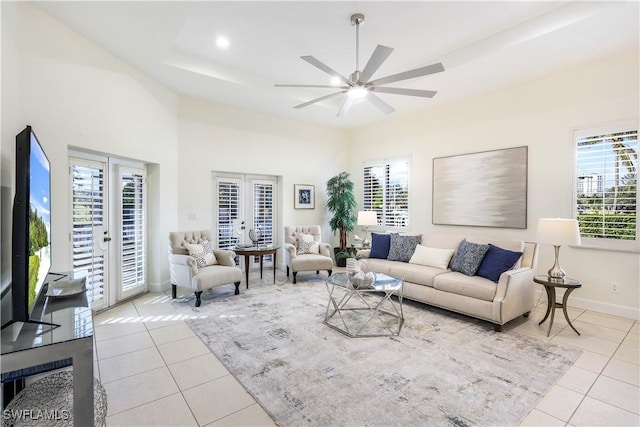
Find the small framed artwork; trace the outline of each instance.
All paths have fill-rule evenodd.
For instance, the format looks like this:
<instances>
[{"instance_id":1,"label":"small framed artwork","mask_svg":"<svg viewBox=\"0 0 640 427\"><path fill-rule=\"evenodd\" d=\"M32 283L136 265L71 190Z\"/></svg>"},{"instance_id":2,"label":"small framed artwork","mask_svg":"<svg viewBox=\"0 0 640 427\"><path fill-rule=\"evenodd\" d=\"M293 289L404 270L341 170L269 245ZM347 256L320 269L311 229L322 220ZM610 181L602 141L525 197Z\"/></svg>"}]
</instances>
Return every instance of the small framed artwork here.
<instances>
[{"instance_id":1,"label":"small framed artwork","mask_svg":"<svg viewBox=\"0 0 640 427\"><path fill-rule=\"evenodd\" d=\"M315 209L315 192L314 185L294 184L294 209Z\"/></svg>"}]
</instances>

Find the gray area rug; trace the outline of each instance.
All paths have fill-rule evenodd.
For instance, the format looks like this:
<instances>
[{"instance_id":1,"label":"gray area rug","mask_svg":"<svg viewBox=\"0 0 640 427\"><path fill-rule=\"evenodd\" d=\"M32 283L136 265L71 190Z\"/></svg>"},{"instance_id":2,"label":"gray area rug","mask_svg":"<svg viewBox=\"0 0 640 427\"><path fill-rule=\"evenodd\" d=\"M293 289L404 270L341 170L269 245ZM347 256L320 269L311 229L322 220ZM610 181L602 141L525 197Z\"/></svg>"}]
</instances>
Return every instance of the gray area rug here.
<instances>
[{"instance_id":1,"label":"gray area rug","mask_svg":"<svg viewBox=\"0 0 640 427\"><path fill-rule=\"evenodd\" d=\"M495 333L491 324L406 300L404 307L405 323L399 337L350 338L322 324L329 296L322 281L294 284L287 283L243 290L240 295L204 295L198 318L187 322L194 331L280 426L381 426L444 425L512 426L518 423L582 352L565 348L513 332ZM191 310L192 300L175 303L184 310Z\"/></svg>"}]
</instances>

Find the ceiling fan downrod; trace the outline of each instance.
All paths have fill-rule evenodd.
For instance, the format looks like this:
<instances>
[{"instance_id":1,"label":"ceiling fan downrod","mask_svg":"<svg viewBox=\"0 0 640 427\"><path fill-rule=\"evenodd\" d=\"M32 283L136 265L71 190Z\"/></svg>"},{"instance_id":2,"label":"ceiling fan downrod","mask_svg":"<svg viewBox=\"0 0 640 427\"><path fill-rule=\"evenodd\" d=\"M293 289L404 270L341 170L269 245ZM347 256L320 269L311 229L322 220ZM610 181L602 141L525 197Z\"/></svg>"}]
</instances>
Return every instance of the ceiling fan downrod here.
<instances>
[{"instance_id":1,"label":"ceiling fan downrod","mask_svg":"<svg viewBox=\"0 0 640 427\"><path fill-rule=\"evenodd\" d=\"M360 25L364 23L365 18L362 13L358 13L351 15L351 25L356 27L356 65L354 73L350 74L350 79L354 84L358 83L360 79L359 58L359 29Z\"/></svg>"}]
</instances>

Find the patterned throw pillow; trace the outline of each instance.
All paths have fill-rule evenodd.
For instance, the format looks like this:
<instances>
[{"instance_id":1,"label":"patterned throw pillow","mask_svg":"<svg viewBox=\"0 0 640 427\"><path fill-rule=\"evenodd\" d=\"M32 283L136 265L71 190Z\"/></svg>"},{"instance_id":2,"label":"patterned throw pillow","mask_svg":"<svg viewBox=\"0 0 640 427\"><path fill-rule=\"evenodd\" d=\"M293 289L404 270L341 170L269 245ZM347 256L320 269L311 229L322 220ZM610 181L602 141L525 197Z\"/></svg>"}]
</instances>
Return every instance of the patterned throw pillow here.
<instances>
[{"instance_id":1,"label":"patterned throw pillow","mask_svg":"<svg viewBox=\"0 0 640 427\"><path fill-rule=\"evenodd\" d=\"M297 254L319 254L319 243L313 235L301 233L296 233L297 249Z\"/></svg>"},{"instance_id":2,"label":"patterned throw pillow","mask_svg":"<svg viewBox=\"0 0 640 427\"><path fill-rule=\"evenodd\" d=\"M414 252L416 247L421 241L422 237L421 235L413 236L405 236L395 233L390 236L390 247L387 259L393 261L409 262Z\"/></svg>"},{"instance_id":3,"label":"patterned throw pillow","mask_svg":"<svg viewBox=\"0 0 640 427\"><path fill-rule=\"evenodd\" d=\"M456 252L450 270L460 272L469 276L474 276L476 273L489 247L488 245L477 244L469 242L466 239L461 241Z\"/></svg>"},{"instance_id":4,"label":"patterned throw pillow","mask_svg":"<svg viewBox=\"0 0 640 427\"><path fill-rule=\"evenodd\" d=\"M521 252L508 250L489 244L489 247L476 273L478 276L486 278L497 283L502 273L509 270L513 269L523 253Z\"/></svg>"},{"instance_id":5,"label":"patterned throw pillow","mask_svg":"<svg viewBox=\"0 0 640 427\"><path fill-rule=\"evenodd\" d=\"M185 243L184 245L188 252L191 257L195 258L198 268L202 268L207 266L212 265L218 264L210 244L209 240L204 240L198 244L193 244Z\"/></svg>"}]
</instances>

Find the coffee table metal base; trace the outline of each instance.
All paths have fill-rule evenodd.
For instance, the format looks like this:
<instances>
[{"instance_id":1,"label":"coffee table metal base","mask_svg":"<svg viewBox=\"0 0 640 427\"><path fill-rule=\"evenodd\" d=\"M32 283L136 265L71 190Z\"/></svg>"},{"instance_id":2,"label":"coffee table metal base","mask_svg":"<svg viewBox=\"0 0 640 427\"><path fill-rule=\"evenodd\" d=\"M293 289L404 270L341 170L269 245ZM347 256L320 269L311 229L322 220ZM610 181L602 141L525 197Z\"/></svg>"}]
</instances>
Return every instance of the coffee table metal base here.
<instances>
[{"instance_id":1,"label":"coffee table metal base","mask_svg":"<svg viewBox=\"0 0 640 427\"><path fill-rule=\"evenodd\" d=\"M328 283L326 283L329 299L323 323L328 326L350 337L398 336L404 322L402 306L402 293L397 294L397 303L391 297L397 293L391 290L382 291L368 288L364 289L348 289Z\"/></svg>"}]
</instances>

